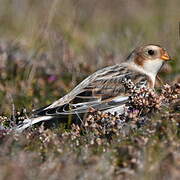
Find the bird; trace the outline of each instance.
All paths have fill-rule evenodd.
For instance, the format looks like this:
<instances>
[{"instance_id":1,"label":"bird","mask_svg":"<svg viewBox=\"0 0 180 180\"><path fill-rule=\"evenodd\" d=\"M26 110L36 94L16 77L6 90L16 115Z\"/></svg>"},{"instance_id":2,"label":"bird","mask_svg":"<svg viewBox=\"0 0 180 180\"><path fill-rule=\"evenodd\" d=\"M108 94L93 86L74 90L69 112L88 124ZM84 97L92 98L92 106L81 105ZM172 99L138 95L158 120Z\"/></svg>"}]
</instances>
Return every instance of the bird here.
<instances>
[{"instance_id":1,"label":"bird","mask_svg":"<svg viewBox=\"0 0 180 180\"><path fill-rule=\"evenodd\" d=\"M85 79L71 91L67 94L49 105L36 110L33 112L32 117L26 119L15 128L16 132L21 132L30 127L36 124L44 122L50 122L55 119L61 122L67 121L67 117L77 117L73 118L81 122L82 120L82 115L86 114L90 108L96 109L104 112L108 112L112 113L117 111L118 113L122 113L126 102L127 102L131 94L128 92L126 87L123 82L130 80L137 88L144 87L154 89L157 74L165 62L171 60L169 55L165 48L164 48L159 45L151 44L136 47L121 63L106 67L97 71Z\"/></svg>"}]
</instances>

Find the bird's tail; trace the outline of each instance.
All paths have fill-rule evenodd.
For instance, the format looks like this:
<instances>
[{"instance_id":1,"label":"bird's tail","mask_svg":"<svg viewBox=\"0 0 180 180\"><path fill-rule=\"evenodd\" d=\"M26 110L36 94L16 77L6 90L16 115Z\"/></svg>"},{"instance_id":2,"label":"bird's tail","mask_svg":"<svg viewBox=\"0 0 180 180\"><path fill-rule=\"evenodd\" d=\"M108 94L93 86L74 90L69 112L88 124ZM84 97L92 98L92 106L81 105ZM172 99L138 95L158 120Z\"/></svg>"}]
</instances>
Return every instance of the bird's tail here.
<instances>
[{"instance_id":1,"label":"bird's tail","mask_svg":"<svg viewBox=\"0 0 180 180\"><path fill-rule=\"evenodd\" d=\"M14 128L15 131L21 133L21 132L35 124L39 123L40 122L47 121L53 118L52 116L39 116L41 117L37 117L29 119L25 119L22 124L19 125Z\"/></svg>"}]
</instances>

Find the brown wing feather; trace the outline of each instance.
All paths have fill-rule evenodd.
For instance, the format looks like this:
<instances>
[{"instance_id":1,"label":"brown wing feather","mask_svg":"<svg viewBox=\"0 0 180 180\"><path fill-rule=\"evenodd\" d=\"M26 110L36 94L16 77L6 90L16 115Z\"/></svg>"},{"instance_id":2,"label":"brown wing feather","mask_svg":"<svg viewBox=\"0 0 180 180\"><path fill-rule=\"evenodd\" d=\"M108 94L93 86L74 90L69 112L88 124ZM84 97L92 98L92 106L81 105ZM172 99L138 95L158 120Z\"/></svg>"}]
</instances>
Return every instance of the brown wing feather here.
<instances>
[{"instance_id":1,"label":"brown wing feather","mask_svg":"<svg viewBox=\"0 0 180 180\"><path fill-rule=\"evenodd\" d=\"M89 106L100 107L101 107L103 103L109 102L114 98L118 96L122 97L126 97L130 95L126 90L122 82L125 79L129 79L137 85L147 84L148 82L148 77L144 74L142 74L136 71L131 70L127 67L122 65L115 65L98 71L87 78L68 94L62 98L52 104L43 110L41 111L48 111L52 109L56 111L52 111L59 114L62 109L62 106L66 106L67 109L67 103L70 111L73 109L73 111L77 110L82 111L80 110L86 111Z\"/></svg>"},{"instance_id":2,"label":"brown wing feather","mask_svg":"<svg viewBox=\"0 0 180 180\"><path fill-rule=\"evenodd\" d=\"M76 97L88 99L89 96L89 99L89 100L94 99L96 99L100 101L106 100L106 101L110 98L112 98L118 96L129 96L129 94L126 90L123 83L121 82L125 79L131 79L134 84L138 86L138 85L140 86L144 84L147 85L148 80L147 76L136 72L132 72L126 71L128 72L124 73L124 76L118 75L116 73L116 76L112 78L112 77L107 77L109 78L104 77L104 79L97 79L91 83L85 88L83 90L83 94L81 96L77 95ZM113 76L113 74L111 75ZM86 96L87 94L88 96ZM86 93L87 92L89 93Z\"/></svg>"}]
</instances>

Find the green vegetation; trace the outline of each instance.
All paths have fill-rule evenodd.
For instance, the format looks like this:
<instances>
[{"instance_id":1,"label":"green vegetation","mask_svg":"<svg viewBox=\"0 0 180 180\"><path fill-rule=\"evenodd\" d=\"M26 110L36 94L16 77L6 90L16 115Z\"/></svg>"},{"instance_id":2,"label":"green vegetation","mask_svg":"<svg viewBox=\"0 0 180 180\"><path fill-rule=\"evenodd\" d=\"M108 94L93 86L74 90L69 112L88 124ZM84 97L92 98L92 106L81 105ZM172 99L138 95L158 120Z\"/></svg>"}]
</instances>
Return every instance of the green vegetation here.
<instances>
[{"instance_id":1,"label":"green vegetation","mask_svg":"<svg viewBox=\"0 0 180 180\"><path fill-rule=\"evenodd\" d=\"M120 62L136 46L148 43L159 44L166 47L173 60L163 68L159 75L163 81L171 85L162 88L162 84L158 81L156 87L158 93L163 94L163 105L156 106L157 100L153 106L153 111L148 111L147 123L142 123L142 119L137 116L129 119L126 124L120 127L115 123L116 116L104 114L92 110L87 118L87 124L83 127L74 126L70 129L66 129L62 126L52 129L43 130L43 127L26 131L22 134L7 133L0 129L0 179L131 179L178 179L180 175L180 115L179 86L174 84L180 82L180 58L179 14L180 1L159 0L131 1L115 0L111 1L105 0L98 1L94 0L46 0L42 1L28 0L0 0L0 7L0 123L4 126L12 125L25 115L28 116L32 110L50 103L67 93L79 82L97 69ZM103 116L109 120L107 126L100 122Z\"/></svg>"}]
</instances>

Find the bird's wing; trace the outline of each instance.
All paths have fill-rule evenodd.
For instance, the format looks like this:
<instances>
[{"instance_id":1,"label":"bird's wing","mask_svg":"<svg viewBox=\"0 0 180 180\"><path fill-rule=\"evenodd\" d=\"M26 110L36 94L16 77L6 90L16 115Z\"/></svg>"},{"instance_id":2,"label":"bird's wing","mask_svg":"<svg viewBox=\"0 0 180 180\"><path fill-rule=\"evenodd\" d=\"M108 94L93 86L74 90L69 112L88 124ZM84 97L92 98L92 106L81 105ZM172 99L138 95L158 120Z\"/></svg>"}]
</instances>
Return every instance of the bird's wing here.
<instances>
[{"instance_id":1,"label":"bird's wing","mask_svg":"<svg viewBox=\"0 0 180 180\"><path fill-rule=\"evenodd\" d=\"M97 72L90 76L81 83L73 90L68 94L59 100L50 105L45 108L41 108L41 109L36 111L36 115L44 115L53 116L71 114L83 113L87 112L89 107L91 107L100 110L105 110L119 106L125 103L128 99L129 93L123 83L124 79L130 79L136 84L143 84L147 82L146 76L136 71L131 70L125 66L120 65L116 65L101 70Z\"/></svg>"},{"instance_id":2,"label":"bird's wing","mask_svg":"<svg viewBox=\"0 0 180 180\"><path fill-rule=\"evenodd\" d=\"M117 66L112 66L98 71L87 78L83 81L75 88L69 93L65 96L48 106L39 109L34 112L34 116L31 118L26 120L22 123L17 126L15 130L18 132L21 132L32 125L39 123L39 122L48 121L54 118L63 118L67 115L74 115L80 117L79 115L87 112L90 107L107 112L115 112L120 111L121 107L125 104L129 97L131 93L128 92L128 89L123 82L126 80L130 80L137 86L146 86L148 83L148 78L146 75L136 71L131 70L125 66L119 65L115 65Z\"/></svg>"}]
</instances>

